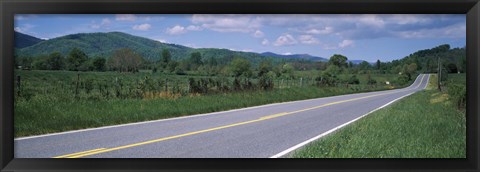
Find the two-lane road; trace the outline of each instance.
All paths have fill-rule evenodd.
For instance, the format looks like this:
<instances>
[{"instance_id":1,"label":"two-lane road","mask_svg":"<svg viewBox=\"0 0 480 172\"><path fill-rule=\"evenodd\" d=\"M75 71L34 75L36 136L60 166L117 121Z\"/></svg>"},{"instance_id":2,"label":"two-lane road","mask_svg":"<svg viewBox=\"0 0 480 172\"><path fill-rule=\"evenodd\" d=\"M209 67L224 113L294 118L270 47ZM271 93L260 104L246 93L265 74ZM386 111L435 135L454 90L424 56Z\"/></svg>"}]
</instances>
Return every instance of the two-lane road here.
<instances>
[{"instance_id":1,"label":"two-lane road","mask_svg":"<svg viewBox=\"0 0 480 172\"><path fill-rule=\"evenodd\" d=\"M166 157L199 158L203 157L220 158L258 158L279 157L305 144L352 122L371 112L395 101L425 88L428 82L429 75L419 75L413 84L406 88L393 90L353 94L267 105L214 113L137 123L74 131L38 136L19 138L15 140L15 158L48 158L52 157L61 158L161 158Z\"/></svg>"}]
</instances>

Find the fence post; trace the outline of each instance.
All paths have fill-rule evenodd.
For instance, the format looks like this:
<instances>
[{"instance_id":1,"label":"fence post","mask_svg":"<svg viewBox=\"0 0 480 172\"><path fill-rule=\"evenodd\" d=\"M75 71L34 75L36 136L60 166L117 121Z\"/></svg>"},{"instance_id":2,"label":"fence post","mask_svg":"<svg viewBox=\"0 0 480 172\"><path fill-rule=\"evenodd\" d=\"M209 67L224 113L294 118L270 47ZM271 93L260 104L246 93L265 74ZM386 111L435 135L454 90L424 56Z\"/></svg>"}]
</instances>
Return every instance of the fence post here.
<instances>
[{"instance_id":1,"label":"fence post","mask_svg":"<svg viewBox=\"0 0 480 172\"><path fill-rule=\"evenodd\" d=\"M165 78L165 92L168 92L168 80L169 79Z\"/></svg>"},{"instance_id":2,"label":"fence post","mask_svg":"<svg viewBox=\"0 0 480 172\"><path fill-rule=\"evenodd\" d=\"M21 78L19 74L17 77L17 96L20 96L21 90L20 92L21 88Z\"/></svg>"},{"instance_id":3,"label":"fence post","mask_svg":"<svg viewBox=\"0 0 480 172\"><path fill-rule=\"evenodd\" d=\"M303 78L301 76L300 81L300 87L304 86L303 85Z\"/></svg>"},{"instance_id":4,"label":"fence post","mask_svg":"<svg viewBox=\"0 0 480 172\"><path fill-rule=\"evenodd\" d=\"M78 92L79 84L80 75L81 74L77 73L77 78L76 85L75 94L76 98L78 96Z\"/></svg>"}]
</instances>

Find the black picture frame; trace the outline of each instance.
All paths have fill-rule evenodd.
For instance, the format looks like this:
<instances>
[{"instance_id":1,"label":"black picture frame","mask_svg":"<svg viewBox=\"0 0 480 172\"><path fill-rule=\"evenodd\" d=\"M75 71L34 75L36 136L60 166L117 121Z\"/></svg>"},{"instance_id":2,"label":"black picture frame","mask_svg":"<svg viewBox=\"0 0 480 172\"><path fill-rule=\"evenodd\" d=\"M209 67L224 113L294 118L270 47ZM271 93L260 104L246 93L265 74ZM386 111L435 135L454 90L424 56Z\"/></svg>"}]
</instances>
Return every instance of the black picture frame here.
<instances>
[{"instance_id":1,"label":"black picture frame","mask_svg":"<svg viewBox=\"0 0 480 172\"><path fill-rule=\"evenodd\" d=\"M479 136L480 122L478 116L480 72L479 54L480 26L480 5L478 0L245 0L241 1L227 0L60 0L2 0L0 4L1 26L0 36L1 40L0 85L0 171L88 171L148 171L152 170L165 171L264 171L352 171L356 170L365 171L376 170L409 171L415 170L422 171L479 171ZM442 14L466 14L467 28L467 117L467 159L461 159L14 159L13 114L13 88L14 20L14 14L164 14L218 14L222 13L235 14L269 14L273 13L286 14L298 13L307 14Z\"/></svg>"}]
</instances>

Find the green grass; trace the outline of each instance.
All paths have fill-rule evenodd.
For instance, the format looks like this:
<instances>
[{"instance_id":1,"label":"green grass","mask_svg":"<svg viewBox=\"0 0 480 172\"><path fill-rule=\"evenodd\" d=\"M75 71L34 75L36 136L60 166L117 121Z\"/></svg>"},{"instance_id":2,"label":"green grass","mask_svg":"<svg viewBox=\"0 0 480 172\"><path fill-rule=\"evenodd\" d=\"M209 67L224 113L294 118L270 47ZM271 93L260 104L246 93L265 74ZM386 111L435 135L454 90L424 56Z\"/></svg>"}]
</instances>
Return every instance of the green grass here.
<instances>
[{"instance_id":1,"label":"green grass","mask_svg":"<svg viewBox=\"0 0 480 172\"><path fill-rule=\"evenodd\" d=\"M79 98L74 98L74 92L76 76L76 72L60 71L16 71L16 75L22 75L22 98L16 98L14 116L15 137L27 136L111 125L160 119L227 110L265 104L298 100L370 91L383 90L391 88L380 84L375 86L359 85L347 87L343 86L333 87L322 87L308 86L277 89L270 91L251 91L198 95L188 94L177 97L144 99L138 98L117 98L111 95L107 97L101 95L95 86L91 93L86 93L84 89L80 89ZM117 77L123 79L125 92L128 87L134 88L136 81L147 76L151 77L156 81L162 81L165 77L174 82L182 82L190 76L183 76L156 74L153 75L147 72L142 72L134 74L128 73L121 74L113 72L81 72L81 80L91 80L95 83L112 84Z\"/></svg>"},{"instance_id":2,"label":"green grass","mask_svg":"<svg viewBox=\"0 0 480 172\"><path fill-rule=\"evenodd\" d=\"M465 111L457 110L447 94L433 89L428 89L405 98L394 104L370 114L356 122L345 127L292 153L290 156L297 158L466 158L466 140ZM434 75L430 83L434 84L437 78Z\"/></svg>"}]
</instances>

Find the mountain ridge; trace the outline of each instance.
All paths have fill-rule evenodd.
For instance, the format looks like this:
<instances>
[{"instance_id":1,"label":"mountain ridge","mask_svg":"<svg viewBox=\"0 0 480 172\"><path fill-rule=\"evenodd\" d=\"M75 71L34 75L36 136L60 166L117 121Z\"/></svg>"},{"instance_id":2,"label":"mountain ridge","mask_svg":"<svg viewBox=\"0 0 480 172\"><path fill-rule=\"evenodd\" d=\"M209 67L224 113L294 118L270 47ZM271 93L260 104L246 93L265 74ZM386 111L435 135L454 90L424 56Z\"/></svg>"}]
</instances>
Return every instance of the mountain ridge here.
<instances>
[{"instance_id":1,"label":"mountain ridge","mask_svg":"<svg viewBox=\"0 0 480 172\"><path fill-rule=\"evenodd\" d=\"M31 46L41 42L46 41L44 40L30 35L15 31L14 33L15 43L15 48L23 48Z\"/></svg>"},{"instance_id":2,"label":"mountain ridge","mask_svg":"<svg viewBox=\"0 0 480 172\"><path fill-rule=\"evenodd\" d=\"M204 59L207 59L212 57L219 58L227 58L242 57L247 58L255 62L258 62L266 58L273 59L276 61L294 61L298 60L319 61L327 61L328 59L321 57L304 54L282 55L270 52L270 54L266 54L253 52L233 51L228 49L218 48L193 48L186 46L177 44L165 43L155 40L122 32L97 32L93 33L79 33L67 35L43 41L27 47L21 48L17 51L18 55L23 56L30 56L47 55L54 52L59 52L64 55L67 55L70 50L74 48L78 48L85 52L90 57L102 57L107 58L112 55L115 50L121 48L129 48L140 54L146 59L152 61L160 60L163 49L169 49L173 59L180 60L188 58L192 52L201 52Z\"/></svg>"}]
</instances>

